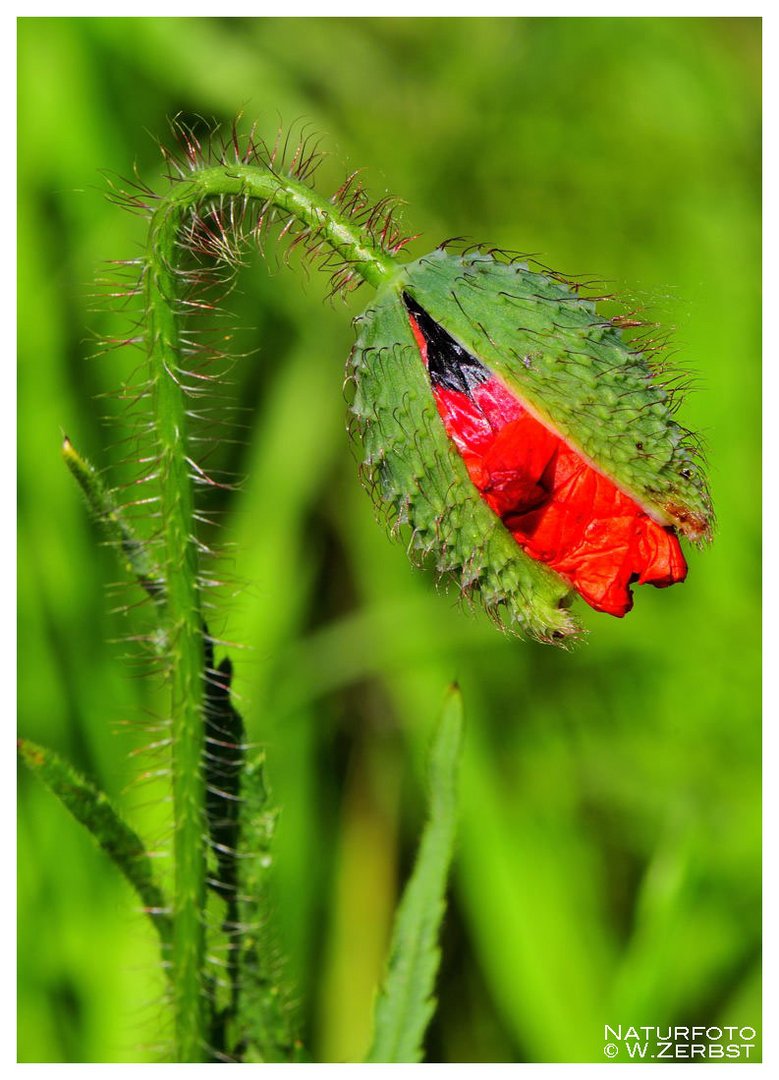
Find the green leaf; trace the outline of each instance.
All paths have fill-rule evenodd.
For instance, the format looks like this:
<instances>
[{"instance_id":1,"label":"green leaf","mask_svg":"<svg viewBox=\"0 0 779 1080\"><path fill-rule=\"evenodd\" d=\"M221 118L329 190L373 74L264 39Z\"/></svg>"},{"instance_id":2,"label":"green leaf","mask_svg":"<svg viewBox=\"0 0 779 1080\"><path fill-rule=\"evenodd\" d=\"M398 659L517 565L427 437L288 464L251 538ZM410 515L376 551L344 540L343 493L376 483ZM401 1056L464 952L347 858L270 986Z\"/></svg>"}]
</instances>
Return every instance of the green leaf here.
<instances>
[{"instance_id":1,"label":"green leaf","mask_svg":"<svg viewBox=\"0 0 779 1080\"><path fill-rule=\"evenodd\" d=\"M456 776L462 738L463 712L459 688L453 685L449 690L432 746L429 765L429 818L423 833L415 866L396 913L387 974L376 1005L373 1045L366 1060L370 1063L415 1063L423 1059L423 1037L435 1009L434 984L440 961L439 934L444 915L447 880L455 842L457 810Z\"/></svg>"},{"instance_id":2,"label":"green leaf","mask_svg":"<svg viewBox=\"0 0 779 1080\"><path fill-rule=\"evenodd\" d=\"M237 874L237 927L240 931L236 938L238 977L236 1009L236 1028L241 1042L236 1057L245 1062L288 1062L301 1060L301 1047L296 1031L296 1017L284 980L283 964L273 934L270 904L269 883L273 860L272 846L278 812L271 806L265 779L265 757L261 751L247 760L241 775L240 844Z\"/></svg>"},{"instance_id":3,"label":"green leaf","mask_svg":"<svg viewBox=\"0 0 779 1080\"><path fill-rule=\"evenodd\" d=\"M67 435L63 440L62 451L63 459L79 485L93 516L103 529L108 539L123 556L126 569L135 577L138 583L157 604L164 605L166 589L162 572L144 543L133 530L121 508L93 465L76 450Z\"/></svg>"},{"instance_id":4,"label":"green leaf","mask_svg":"<svg viewBox=\"0 0 779 1080\"><path fill-rule=\"evenodd\" d=\"M75 818L88 829L137 892L160 937L163 947L169 946L172 928L167 903L162 890L155 878L151 859L140 837L124 821L110 802L107 795L96 788L54 752L21 738L18 747L20 758L60 800Z\"/></svg>"}]
</instances>

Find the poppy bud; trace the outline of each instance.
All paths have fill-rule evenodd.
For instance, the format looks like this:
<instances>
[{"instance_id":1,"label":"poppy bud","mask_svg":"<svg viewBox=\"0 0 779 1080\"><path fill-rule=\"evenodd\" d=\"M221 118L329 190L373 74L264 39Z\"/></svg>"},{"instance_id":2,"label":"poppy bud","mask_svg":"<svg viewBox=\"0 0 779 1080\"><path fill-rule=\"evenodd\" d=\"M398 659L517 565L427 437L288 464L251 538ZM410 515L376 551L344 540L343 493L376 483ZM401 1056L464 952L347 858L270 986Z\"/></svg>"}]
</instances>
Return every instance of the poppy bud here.
<instances>
[{"instance_id":1,"label":"poppy bud","mask_svg":"<svg viewBox=\"0 0 779 1080\"><path fill-rule=\"evenodd\" d=\"M568 608L574 589L594 608L621 617L632 607L631 582L665 586L684 580L687 571L677 532L696 542L709 539L713 512L692 436L673 419L671 395L644 355L624 341L621 328L598 314L594 303L561 278L485 254L454 255L439 250L403 267L358 321L358 338L349 365L355 389L352 407L364 448L363 478L394 527L410 526L412 552L425 561L431 556L439 573L456 575L465 594L477 592L487 611L503 624L547 641L566 637L580 629Z\"/></svg>"}]
</instances>

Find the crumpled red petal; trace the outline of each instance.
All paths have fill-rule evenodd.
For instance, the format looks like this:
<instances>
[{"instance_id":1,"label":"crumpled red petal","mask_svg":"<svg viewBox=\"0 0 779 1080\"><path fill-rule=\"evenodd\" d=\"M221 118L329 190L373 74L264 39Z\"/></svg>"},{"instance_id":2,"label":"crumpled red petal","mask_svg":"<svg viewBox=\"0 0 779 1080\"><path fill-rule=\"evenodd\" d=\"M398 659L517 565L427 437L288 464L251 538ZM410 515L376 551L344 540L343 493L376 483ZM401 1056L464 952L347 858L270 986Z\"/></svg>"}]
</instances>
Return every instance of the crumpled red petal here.
<instances>
[{"instance_id":1,"label":"crumpled red petal","mask_svg":"<svg viewBox=\"0 0 779 1080\"><path fill-rule=\"evenodd\" d=\"M535 417L498 377L491 375L465 392L439 384L431 385L438 411L467 468L474 485L528 555L551 567L572 585L592 608L620 617L632 608L631 582L664 587L685 580L687 567L674 529L658 524L631 498L585 460L565 440ZM408 315L424 361L427 366L427 342L412 314Z\"/></svg>"}]
</instances>

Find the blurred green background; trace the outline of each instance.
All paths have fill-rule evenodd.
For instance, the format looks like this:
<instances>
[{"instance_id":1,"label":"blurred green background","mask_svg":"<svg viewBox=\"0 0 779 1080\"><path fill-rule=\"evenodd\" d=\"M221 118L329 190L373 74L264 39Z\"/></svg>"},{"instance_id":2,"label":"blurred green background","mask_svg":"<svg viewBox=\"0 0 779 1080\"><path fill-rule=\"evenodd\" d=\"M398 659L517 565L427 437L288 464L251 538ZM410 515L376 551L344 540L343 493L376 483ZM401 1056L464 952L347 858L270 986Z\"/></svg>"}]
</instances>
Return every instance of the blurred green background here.
<instances>
[{"instance_id":1,"label":"blurred green background","mask_svg":"<svg viewBox=\"0 0 779 1080\"><path fill-rule=\"evenodd\" d=\"M152 733L165 704L159 685L123 661L137 619L114 611L137 597L128 585L106 591L120 577L59 457L61 432L120 481L126 478L123 405L109 396L142 360L132 351L94 359L94 335L122 332L93 288L106 260L133 257L143 240L143 222L107 202L102 170L160 183L159 139L167 142L173 114L229 121L241 110L266 138L303 117L330 151L317 183L326 195L358 167L372 195L401 194L417 256L454 234L534 253L564 273L594 275L673 328L673 351L697 376L681 419L705 434L719 528L711 549L691 553L688 583L667 591L638 589L635 609L623 622L580 608L591 634L572 654L506 638L409 563L375 523L346 434L341 372L353 339L349 320L370 301L367 287L344 303L326 303L327 278L252 259L231 299L237 352L257 351L233 371L234 394L245 411L219 461L246 476L240 492L219 503L226 574L240 584L222 593L212 629L245 648L230 650L250 736L267 747L270 784L282 812L278 836L277 919L311 1054L319 1061L358 1061L367 1048L373 989L381 969L391 913L423 818L423 755L446 685L459 679L467 713L460 838L445 934L438 1012L428 1037L430 1061L603 1061L603 1024L760 1024L759 489L760 21L755 19L63 19L19 20L19 531L20 732L58 749L119 800L153 846L164 847L169 823L161 758L131 755ZM124 882L50 795L24 774L19 784L19 1058L24 1061L159 1061L169 1034L154 939Z\"/></svg>"}]
</instances>

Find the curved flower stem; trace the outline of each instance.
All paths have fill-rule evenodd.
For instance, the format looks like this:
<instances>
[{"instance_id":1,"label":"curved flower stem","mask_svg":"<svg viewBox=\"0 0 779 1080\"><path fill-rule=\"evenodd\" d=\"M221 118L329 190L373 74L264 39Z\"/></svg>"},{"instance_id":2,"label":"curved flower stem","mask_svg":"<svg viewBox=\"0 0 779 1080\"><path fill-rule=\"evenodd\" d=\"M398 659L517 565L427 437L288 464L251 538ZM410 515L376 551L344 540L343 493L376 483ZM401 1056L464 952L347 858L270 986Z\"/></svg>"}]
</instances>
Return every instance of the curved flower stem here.
<instances>
[{"instance_id":1,"label":"curved flower stem","mask_svg":"<svg viewBox=\"0 0 779 1080\"><path fill-rule=\"evenodd\" d=\"M171 646L172 783L174 806L174 862L173 939L171 955L176 1061L188 1063L206 1061L207 1025L204 988L205 939L203 917L206 893L205 783L202 765L204 745L204 639L199 593L197 548L194 533L194 500L187 440L187 402L180 364L179 231L190 209L211 197L236 197L278 207L313 229L368 283L377 287L394 276L398 265L367 234L303 184L256 165L233 165L203 168L177 184L158 203L151 221L143 281L155 425L159 454L160 511L164 549L168 633Z\"/></svg>"},{"instance_id":2,"label":"curved flower stem","mask_svg":"<svg viewBox=\"0 0 779 1080\"><path fill-rule=\"evenodd\" d=\"M398 263L370 238L364 230L342 215L334 204L318 195L303 183L256 165L236 165L201 168L185 181L177 183L161 201L153 217L152 232L156 222L168 220L174 214L179 220L187 210L211 197L239 197L273 205L287 212L312 229L320 229L322 238L369 284L378 287L397 273Z\"/></svg>"}]
</instances>

